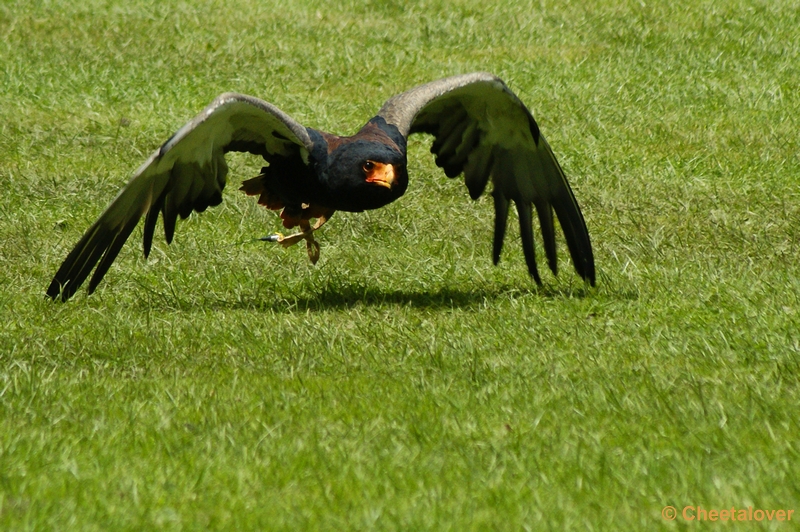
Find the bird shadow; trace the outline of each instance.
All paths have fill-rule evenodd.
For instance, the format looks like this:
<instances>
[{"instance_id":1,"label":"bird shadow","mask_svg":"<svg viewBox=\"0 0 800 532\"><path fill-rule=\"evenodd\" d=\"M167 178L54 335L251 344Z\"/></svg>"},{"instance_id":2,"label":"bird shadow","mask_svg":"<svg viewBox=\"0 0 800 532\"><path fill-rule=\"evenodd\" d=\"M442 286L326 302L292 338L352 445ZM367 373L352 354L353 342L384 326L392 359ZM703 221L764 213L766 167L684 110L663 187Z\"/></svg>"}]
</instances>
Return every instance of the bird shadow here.
<instances>
[{"instance_id":1,"label":"bird shadow","mask_svg":"<svg viewBox=\"0 0 800 532\"><path fill-rule=\"evenodd\" d=\"M265 312L282 312L344 310L356 307L375 307L398 306L430 310L479 308L505 301L534 297L549 299L584 299L591 296L596 289L581 285L569 286L540 286L522 287L511 285L495 285L483 287L465 287L445 286L434 289L389 289L373 285L332 283L318 287L310 294L274 293L261 290L242 292L225 297L212 295L182 294L172 291L168 292L148 290L149 297L140 298L137 304L149 309L160 308L167 310L196 311L201 308L205 310L253 310Z\"/></svg>"}]
</instances>

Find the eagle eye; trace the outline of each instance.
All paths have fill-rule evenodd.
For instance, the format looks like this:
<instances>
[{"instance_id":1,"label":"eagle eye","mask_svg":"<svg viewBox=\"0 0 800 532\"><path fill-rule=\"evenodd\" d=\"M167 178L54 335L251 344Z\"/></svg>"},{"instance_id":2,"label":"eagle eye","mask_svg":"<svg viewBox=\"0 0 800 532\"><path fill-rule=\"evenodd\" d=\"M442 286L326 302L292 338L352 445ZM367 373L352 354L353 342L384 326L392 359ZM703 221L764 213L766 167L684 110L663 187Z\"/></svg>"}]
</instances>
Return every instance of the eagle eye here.
<instances>
[{"instance_id":1,"label":"eagle eye","mask_svg":"<svg viewBox=\"0 0 800 532\"><path fill-rule=\"evenodd\" d=\"M375 167L375 163L372 161L367 160L369 161L364 162L362 166L362 170L366 173L370 173Z\"/></svg>"}]
</instances>

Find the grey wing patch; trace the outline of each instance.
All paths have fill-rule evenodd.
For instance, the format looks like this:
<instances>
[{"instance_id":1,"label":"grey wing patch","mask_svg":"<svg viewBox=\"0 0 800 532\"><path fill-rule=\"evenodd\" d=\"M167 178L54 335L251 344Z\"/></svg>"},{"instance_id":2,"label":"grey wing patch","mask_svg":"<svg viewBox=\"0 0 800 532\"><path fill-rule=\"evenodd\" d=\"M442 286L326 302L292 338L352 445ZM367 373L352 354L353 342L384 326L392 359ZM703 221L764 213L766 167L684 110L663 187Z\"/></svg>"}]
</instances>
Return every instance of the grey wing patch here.
<instances>
[{"instance_id":1,"label":"grey wing patch","mask_svg":"<svg viewBox=\"0 0 800 532\"><path fill-rule=\"evenodd\" d=\"M488 73L479 72L445 78L419 86L388 99L377 114L382 117L389 123L395 125L405 137L412 132L411 127L418 113L434 100L442 96L474 83L481 82L505 86L500 78Z\"/></svg>"},{"instance_id":2,"label":"grey wing patch","mask_svg":"<svg viewBox=\"0 0 800 532\"><path fill-rule=\"evenodd\" d=\"M588 233L583 216L562 170L529 110L519 98L498 77L485 73L473 73L435 81L399 94L386 102L379 113L387 122L394 125L405 135L421 132L435 136L430 150L435 156L435 162L450 178L462 174L471 197L476 200L483 192L491 178L496 213L493 253L494 262L498 263L503 244L509 203L514 200L519 216L523 249L529 272L538 283L540 279L536 266L532 226L532 206L537 212L549 267L555 273L557 269L555 233L553 211L560 222L576 271L593 285L595 281L594 259Z\"/></svg>"},{"instance_id":3,"label":"grey wing patch","mask_svg":"<svg viewBox=\"0 0 800 532\"><path fill-rule=\"evenodd\" d=\"M166 242L172 242L177 217L186 218L194 211L200 212L221 202L228 169L224 154L230 151L243 151L260 155L266 159L298 157L306 164L313 144L305 128L271 104L249 96L227 92L217 98L192 120L181 128L142 164L124 188L73 248L54 277L46 293L52 298L69 299L98 264L89 284L90 293L96 288L141 217L145 217L143 244L145 257L150 253L157 217L162 214Z\"/></svg>"},{"instance_id":4,"label":"grey wing patch","mask_svg":"<svg viewBox=\"0 0 800 532\"><path fill-rule=\"evenodd\" d=\"M250 96L234 93L225 93L218 97L191 121L185 125L163 144L159 151L160 155L164 156L178 145L185 145L184 150L198 142L208 147L210 142L215 146L225 147L225 151L250 151L236 148L253 148L270 155L289 156L289 151L300 146L309 152L314 144L304 127L278 108L267 102Z\"/></svg>"}]
</instances>

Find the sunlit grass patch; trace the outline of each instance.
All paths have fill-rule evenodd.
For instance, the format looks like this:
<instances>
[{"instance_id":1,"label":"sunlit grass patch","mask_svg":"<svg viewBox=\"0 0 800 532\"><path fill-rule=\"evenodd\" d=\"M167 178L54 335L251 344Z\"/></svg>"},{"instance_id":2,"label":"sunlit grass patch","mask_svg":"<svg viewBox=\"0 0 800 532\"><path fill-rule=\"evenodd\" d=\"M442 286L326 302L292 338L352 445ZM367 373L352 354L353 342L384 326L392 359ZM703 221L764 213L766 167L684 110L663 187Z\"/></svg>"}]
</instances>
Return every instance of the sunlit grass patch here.
<instances>
[{"instance_id":1,"label":"sunlit grass patch","mask_svg":"<svg viewBox=\"0 0 800 532\"><path fill-rule=\"evenodd\" d=\"M4 3L0 12L0 365L0 528L79 530L203 529L416 529L642 530L682 528L660 517L664 506L797 508L800 293L800 154L796 131L800 12L789 2L504 2L194 2L165 2ZM473 203L460 180L447 180L433 164L426 138L410 142L410 191L387 209L360 214L337 213L319 234L323 258L312 268L303 249L281 249L253 240L280 228L280 220L235 189L262 166L254 157L234 157L223 205L179 223L172 246L158 240L149 259L141 257L141 230L136 230L96 293L54 305L43 293L63 257L149 153L218 94L230 90L265 98L308 126L351 135L391 96L420 82L475 69L497 73L528 103L569 178L587 221L598 265L598 287L589 289L575 276L560 237L560 272L538 288L527 276L514 222L499 267L491 266L492 207L488 197Z\"/></svg>"}]
</instances>

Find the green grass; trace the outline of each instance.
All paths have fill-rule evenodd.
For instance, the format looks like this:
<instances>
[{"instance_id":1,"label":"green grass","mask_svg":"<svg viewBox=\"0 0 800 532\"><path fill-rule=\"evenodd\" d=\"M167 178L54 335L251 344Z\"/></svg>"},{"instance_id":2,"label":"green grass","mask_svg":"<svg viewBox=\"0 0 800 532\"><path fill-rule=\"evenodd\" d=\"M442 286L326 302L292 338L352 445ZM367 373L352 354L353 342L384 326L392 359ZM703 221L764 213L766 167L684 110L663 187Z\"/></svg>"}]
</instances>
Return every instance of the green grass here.
<instances>
[{"instance_id":1,"label":"green grass","mask_svg":"<svg viewBox=\"0 0 800 532\"><path fill-rule=\"evenodd\" d=\"M459 2L149 1L58 1L0 3L0 459L0 530L282 529L447 530L682 530L691 523L662 520L661 507L800 509L800 207L800 9L791 1L668 1ZM261 166L255 158L235 157L223 205L179 224L174 245L157 242L149 260L141 257L141 229L137 229L96 294L60 304L45 300L44 291L63 257L148 154L219 93L230 90L262 96L309 126L349 135L375 113L385 99L418 83L475 69L496 72L529 104L570 179L591 231L599 272L597 288L588 290L570 268L561 244L561 273L538 289L527 276L516 230L511 230L500 267L490 266L492 204L469 201L464 185L434 167L426 138L410 143L410 192L385 210L355 215L338 213L321 232L322 259L312 268L302 248L280 249L251 240L279 228L279 219L235 190ZM763 522L739 529L791 530L796 524Z\"/></svg>"}]
</instances>

